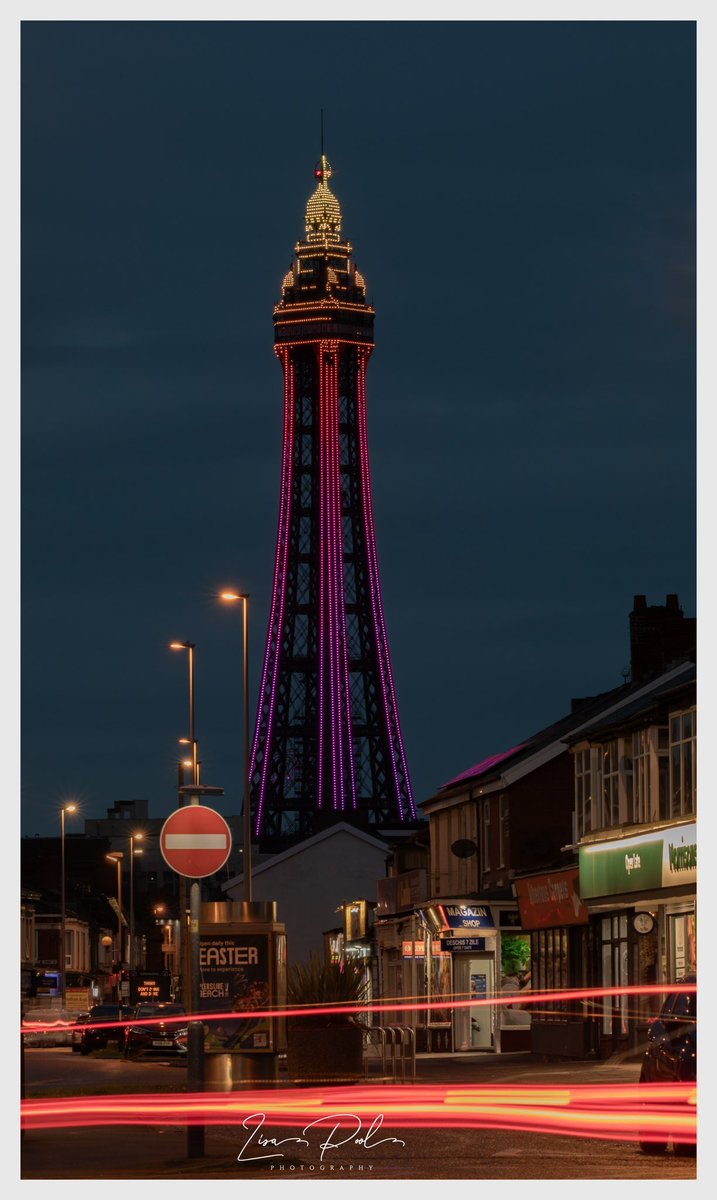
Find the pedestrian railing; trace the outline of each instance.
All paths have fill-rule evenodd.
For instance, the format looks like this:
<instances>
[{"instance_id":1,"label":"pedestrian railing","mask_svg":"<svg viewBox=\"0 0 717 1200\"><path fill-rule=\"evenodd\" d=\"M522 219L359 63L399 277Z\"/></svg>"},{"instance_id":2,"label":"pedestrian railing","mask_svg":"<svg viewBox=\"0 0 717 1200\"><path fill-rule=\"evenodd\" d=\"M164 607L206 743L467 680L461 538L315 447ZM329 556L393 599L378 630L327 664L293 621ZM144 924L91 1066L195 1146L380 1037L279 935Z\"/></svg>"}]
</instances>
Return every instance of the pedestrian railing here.
<instances>
[{"instance_id":1,"label":"pedestrian railing","mask_svg":"<svg viewBox=\"0 0 717 1200\"><path fill-rule=\"evenodd\" d=\"M364 1066L366 1079L370 1079L372 1063L376 1062L380 1063L381 1077L384 1082L400 1083L415 1082L416 1076L416 1047L415 1030L408 1026L389 1025L391 1026L372 1026L364 1028Z\"/></svg>"}]
</instances>

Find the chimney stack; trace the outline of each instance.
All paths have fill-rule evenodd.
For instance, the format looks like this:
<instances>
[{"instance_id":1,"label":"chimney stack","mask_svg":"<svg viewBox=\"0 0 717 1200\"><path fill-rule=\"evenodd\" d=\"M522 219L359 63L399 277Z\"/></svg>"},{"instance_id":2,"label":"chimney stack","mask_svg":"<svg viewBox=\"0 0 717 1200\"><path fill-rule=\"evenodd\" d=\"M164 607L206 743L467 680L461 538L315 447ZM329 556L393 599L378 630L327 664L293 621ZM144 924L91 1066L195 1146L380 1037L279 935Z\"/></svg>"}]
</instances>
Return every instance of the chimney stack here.
<instances>
[{"instance_id":1,"label":"chimney stack","mask_svg":"<svg viewBox=\"0 0 717 1200\"><path fill-rule=\"evenodd\" d=\"M696 618L685 618L677 594L667 594L665 605L648 605L646 595L635 595L630 620L631 678L634 683L665 671L671 666L682 661L695 659L696 647Z\"/></svg>"}]
</instances>

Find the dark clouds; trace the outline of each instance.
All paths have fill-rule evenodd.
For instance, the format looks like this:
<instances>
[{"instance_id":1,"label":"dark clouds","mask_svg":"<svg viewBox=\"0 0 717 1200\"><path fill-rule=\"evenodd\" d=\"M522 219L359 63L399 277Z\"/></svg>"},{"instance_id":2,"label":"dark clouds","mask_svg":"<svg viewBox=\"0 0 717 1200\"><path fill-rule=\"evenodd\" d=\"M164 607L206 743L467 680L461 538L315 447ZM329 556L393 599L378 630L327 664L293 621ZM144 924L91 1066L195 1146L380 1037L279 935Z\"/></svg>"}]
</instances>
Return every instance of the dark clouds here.
<instances>
[{"instance_id":1,"label":"dark clouds","mask_svg":"<svg viewBox=\"0 0 717 1200\"><path fill-rule=\"evenodd\" d=\"M658 603L673 590L694 614L694 26L689 23L31 23L23 26L22 86L23 316L23 777L26 831L46 831L60 795L78 791L92 815L122 796L145 795L159 814L173 805L175 742L186 721L186 664L164 647L174 635L198 642L198 730L206 779L226 786L228 810L238 811L240 620L213 603L215 587L230 581L252 591L252 673L256 685L270 598L280 464L280 372L272 351L271 314L311 190L321 105L345 225L377 310L377 345L369 376L369 434L384 598L406 745L418 800L465 766L516 742L566 711L570 697L615 685L628 658L627 615L635 591Z\"/></svg>"}]
</instances>

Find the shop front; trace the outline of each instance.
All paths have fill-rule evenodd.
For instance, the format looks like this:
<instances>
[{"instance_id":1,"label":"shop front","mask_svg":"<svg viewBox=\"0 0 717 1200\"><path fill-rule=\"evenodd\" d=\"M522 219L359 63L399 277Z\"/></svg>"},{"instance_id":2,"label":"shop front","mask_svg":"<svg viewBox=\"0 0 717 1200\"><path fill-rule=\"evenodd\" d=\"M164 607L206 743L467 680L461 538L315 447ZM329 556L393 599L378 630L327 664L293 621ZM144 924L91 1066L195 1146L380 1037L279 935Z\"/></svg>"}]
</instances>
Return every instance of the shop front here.
<instances>
[{"instance_id":1,"label":"shop front","mask_svg":"<svg viewBox=\"0 0 717 1200\"><path fill-rule=\"evenodd\" d=\"M589 909L593 949L593 978L602 988L632 985L669 984L696 971L696 824L691 822L651 828L627 837L583 843L579 849L580 896ZM617 996L603 999L597 1019L597 1040L603 1057L620 1049L637 1050L644 1044L647 1026L659 1007L659 996Z\"/></svg>"},{"instance_id":2,"label":"shop front","mask_svg":"<svg viewBox=\"0 0 717 1200\"><path fill-rule=\"evenodd\" d=\"M518 878L514 882L523 930L530 933L531 949L531 985L535 990L552 992L584 986L588 978L588 941L589 913L579 894L578 885L579 872L577 866L557 871ZM591 1052L590 1023L586 1019L586 1001L558 1001L534 1007L532 1014L532 1032L531 1047L534 1053L577 1058L585 1057Z\"/></svg>"},{"instance_id":3,"label":"shop front","mask_svg":"<svg viewBox=\"0 0 717 1200\"><path fill-rule=\"evenodd\" d=\"M428 993L436 1005L428 1014L430 1045L462 1053L473 1051L497 1052L530 1048L530 1013L522 1008L518 999L505 1004L489 1002L501 995L517 995L529 984L530 940L521 930L517 906L509 902L500 906L468 900L435 904L424 910L422 915L427 932L426 945ZM460 1002L458 1007L450 1006L450 999ZM440 1008L440 1000L445 1000L446 1008Z\"/></svg>"}]
</instances>

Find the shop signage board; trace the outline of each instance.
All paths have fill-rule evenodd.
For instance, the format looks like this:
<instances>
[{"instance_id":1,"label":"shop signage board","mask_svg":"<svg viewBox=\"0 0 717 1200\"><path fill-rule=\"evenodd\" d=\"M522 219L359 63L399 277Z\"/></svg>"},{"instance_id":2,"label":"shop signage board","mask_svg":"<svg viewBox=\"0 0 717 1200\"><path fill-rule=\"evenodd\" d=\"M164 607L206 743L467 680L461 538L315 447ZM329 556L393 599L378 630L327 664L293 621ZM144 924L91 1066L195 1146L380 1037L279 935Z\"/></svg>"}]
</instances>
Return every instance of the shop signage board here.
<instances>
[{"instance_id":1,"label":"shop signage board","mask_svg":"<svg viewBox=\"0 0 717 1200\"><path fill-rule=\"evenodd\" d=\"M523 930L532 930L588 923L588 911L581 899L578 889L579 870L575 868L514 880L519 906Z\"/></svg>"},{"instance_id":2,"label":"shop signage board","mask_svg":"<svg viewBox=\"0 0 717 1200\"><path fill-rule=\"evenodd\" d=\"M471 952L479 953L487 951L487 941L486 937L445 937L441 939L441 948L448 951ZM490 948L494 948L494 943L492 943Z\"/></svg>"},{"instance_id":3,"label":"shop signage board","mask_svg":"<svg viewBox=\"0 0 717 1200\"><path fill-rule=\"evenodd\" d=\"M64 1007L69 1011L78 1012L78 1011L85 1012L91 1007L91 990L86 987L66 987L65 992L65 1003Z\"/></svg>"},{"instance_id":4,"label":"shop signage board","mask_svg":"<svg viewBox=\"0 0 717 1200\"><path fill-rule=\"evenodd\" d=\"M425 941L404 941L402 943L402 958L425 958Z\"/></svg>"},{"instance_id":5,"label":"shop signage board","mask_svg":"<svg viewBox=\"0 0 717 1200\"><path fill-rule=\"evenodd\" d=\"M232 845L231 832L226 820L215 810L203 805L189 805L176 810L167 818L160 832L160 847L163 858L169 867L179 874L192 879L203 878L220 870L229 857Z\"/></svg>"},{"instance_id":6,"label":"shop signage board","mask_svg":"<svg viewBox=\"0 0 717 1200\"><path fill-rule=\"evenodd\" d=\"M697 847L696 824L692 823L646 833L633 837L581 846L579 852L579 887L582 900L601 896L696 884L697 872Z\"/></svg>"},{"instance_id":7,"label":"shop signage board","mask_svg":"<svg viewBox=\"0 0 717 1200\"><path fill-rule=\"evenodd\" d=\"M200 1003L202 1012L239 1012L264 1011L271 1006L270 953L270 933L229 933L200 931ZM205 1051L224 1053L273 1050L271 1024L268 1018L247 1018L233 1021L230 1014L226 1019L208 1022L205 1026Z\"/></svg>"},{"instance_id":8,"label":"shop signage board","mask_svg":"<svg viewBox=\"0 0 717 1200\"><path fill-rule=\"evenodd\" d=\"M447 928L458 933L469 935L478 930L483 930L495 932L495 926L490 907L479 905L459 905L443 904L438 907L443 916Z\"/></svg>"}]
</instances>

